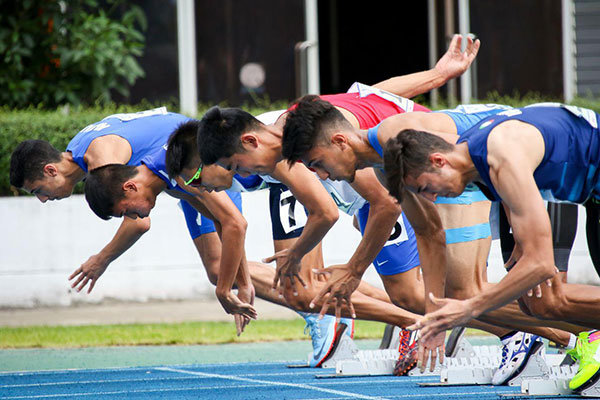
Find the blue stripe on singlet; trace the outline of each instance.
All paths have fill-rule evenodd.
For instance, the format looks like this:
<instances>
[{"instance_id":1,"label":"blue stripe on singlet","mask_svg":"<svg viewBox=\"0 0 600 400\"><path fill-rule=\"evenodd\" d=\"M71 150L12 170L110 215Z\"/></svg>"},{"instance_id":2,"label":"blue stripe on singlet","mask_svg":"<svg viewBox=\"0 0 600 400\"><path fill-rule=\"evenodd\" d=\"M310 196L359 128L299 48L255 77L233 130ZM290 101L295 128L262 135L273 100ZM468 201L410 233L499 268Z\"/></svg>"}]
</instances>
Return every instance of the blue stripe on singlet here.
<instances>
[{"instance_id":1,"label":"blue stripe on singlet","mask_svg":"<svg viewBox=\"0 0 600 400\"><path fill-rule=\"evenodd\" d=\"M445 230L446 236L446 244L451 244L472 241L485 238L491 236L491 230L488 222L476 225L467 227L463 227Z\"/></svg>"}]
</instances>

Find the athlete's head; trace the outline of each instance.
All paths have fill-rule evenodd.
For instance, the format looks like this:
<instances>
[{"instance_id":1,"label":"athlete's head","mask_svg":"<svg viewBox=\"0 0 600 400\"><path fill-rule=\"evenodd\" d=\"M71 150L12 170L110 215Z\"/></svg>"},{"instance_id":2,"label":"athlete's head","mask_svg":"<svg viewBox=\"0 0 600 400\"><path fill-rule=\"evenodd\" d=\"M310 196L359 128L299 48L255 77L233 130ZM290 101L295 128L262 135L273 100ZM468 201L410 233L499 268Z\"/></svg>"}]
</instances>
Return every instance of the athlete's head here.
<instances>
[{"instance_id":1,"label":"athlete's head","mask_svg":"<svg viewBox=\"0 0 600 400\"><path fill-rule=\"evenodd\" d=\"M404 129L396 137L389 140L384 147L384 166L388 189L391 195L401 201L404 188L419 194L434 202L438 195L446 197L456 197L464 190L464 186L461 182L456 172L448 163L448 154L454 150L454 145L435 135L425 132L408 129Z\"/></svg>"},{"instance_id":2,"label":"athlete's head","mask_svg":"<svg viewBox=\"0 0 600 400\"><path fill-rule=\"evenodd\" d=\"M308 167L316 172L321 179L346 180L352 182L356 171L356 157L353 150L348 141L348 133L354 130L352 126L335 106L313 95L309 95L301 98L288 114L284 128L282 147L282 155L291 164L300 161L304 162Z\"/></svg>"},{"instance_id":3,"label":"athlete's head","mask_svg":"<svg viewBox=\"0 0 600 400\"><path fill-rule=\"evenodd\" d=\"M58 164L63 160L62 154L48 142L41 140L26 140L18 145L11 155L10 166L10 184L17 188L21 188L34 195L42 202L64 198L70 196L73 190L75 184L65 178L60 169Z\"/></svg>"},{"instance_id":4,"label":"athlete's head","mask_svg":"<svg viewBox=\"0 0 600 400\"><path fill-rule=\"evenodd\" d=\"M268 133L270 132L269 128L250 114L240 109L234 108L225 108L213 107L205 114L200 122L197 137L198 152L204 165L218 164L228 170L236 172L242 176L246 176L257 173L268 174L272 172L280 158L278 152L271 147L264 144L274 142Z\"/></svg>"},{"instance_id":5,"label":"athlete's head","mask_svg":"<svg viewBox=\"0 0 600 400\"><path fill-rule=\"evenodd\" d=\"M231 187L234 173L223 168L216 164L208 165L203 165L200 160L200 157L197 146L197 133L200 121L195 120L191 120L180 125L170 136L166 153L166 168L170 178L174 179L179 177L190 186L209 191L219 191L227 189Z\"/></svg>"},{"instance_id":6,"label":"athlete's head","mask_svg":"<svg viewBox=\"0 0 600 400\"><path fill-rule=\"evenodd\" d=\"M155 203L156 196L151 194L148 189L135 179L138 174L138 167L119 164L109 164L90 171L86 179L85 188L85 197L90 207L96 215L105 220L115 217L127 216L133 218L148 216Z\"/></svg>"}]
</instances>

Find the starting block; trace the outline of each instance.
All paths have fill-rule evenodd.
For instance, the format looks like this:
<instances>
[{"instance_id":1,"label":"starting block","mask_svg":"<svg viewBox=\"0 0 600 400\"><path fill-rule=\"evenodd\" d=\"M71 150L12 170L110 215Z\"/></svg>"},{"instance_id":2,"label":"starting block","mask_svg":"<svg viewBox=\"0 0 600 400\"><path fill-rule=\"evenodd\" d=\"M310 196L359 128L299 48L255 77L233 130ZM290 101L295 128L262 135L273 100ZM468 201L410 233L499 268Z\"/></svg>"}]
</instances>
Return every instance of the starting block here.
<instances>
[{"instance_id":1,"label":"starting block","mask_svg":"<svg viewBox=\"0 0 600 400\"><path fill-rule=\"evenodd\" d=\"M501 360L501 350L499 346L473 346L466 340L462 340L454 357L447 357L441 366L437 365L433 373L427 371L423 374L419 375L420 371L412 371L408 374L412 376L435 375L440 375L440 382L432 383L420 383L421 386L442 386L465 385L477 385L490 384L493 375Z\"/></svg>"},{"instance_id":2,"label":"starting block","mask_svg":"<svg viewBox=\"0 0 600 400\"><path fill-rule=\"evenodd\" d=\"M579 366L575 365L559 365L562 355L546 355L546 359L547 363L546 368L541 367L540 371L544 372L542 376L527 377L521 381L521 391L524 395L535 396L564 395L579 395L583 397L587 397L600 398L600 381L599 381L587 388L575 393L569 387L569 382L577 372Z\"/></svg>"}]
</instances>

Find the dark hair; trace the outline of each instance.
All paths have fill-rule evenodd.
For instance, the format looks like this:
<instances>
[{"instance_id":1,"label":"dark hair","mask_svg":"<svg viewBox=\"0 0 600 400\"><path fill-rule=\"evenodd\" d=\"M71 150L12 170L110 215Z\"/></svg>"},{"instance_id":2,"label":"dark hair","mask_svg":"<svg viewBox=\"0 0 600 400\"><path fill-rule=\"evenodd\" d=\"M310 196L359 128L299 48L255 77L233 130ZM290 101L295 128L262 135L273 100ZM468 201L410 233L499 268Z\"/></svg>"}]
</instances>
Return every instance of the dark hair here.
<instances>
[{"instance_id":1,"label":"dark hair","mask_svg":"<svg viewBox=\"0 0 600 400\"><path fill-rule=\"evenodd\" d=\"M26 180L31 182L43 177L43 169L46 164L54 162L59 162L62 158L62 154L47 141L39 140L27 140L20 143L12 153L10 161L10 184L17 188L22 188Z\"/></svg>"},{"instance_id":2,"label":"dark hair","mask_svg":"<svg viewBox=\"0 0 600 400\"><path fill-rule=\"evenodd\" d=\"M288 113L283 131L282 148L282 155L287 160L290 165L300 160L314 147L320 142L328 139L328 133L334 128L351 128L351 124L347 121L340 111L335 108L330 102L321 99L317 96L313 95L308 95L299 99Z\"/></svg>"},{"instance_id":3,"label":"dark hair","mask_svg":"<svg viewBox=\"0 0 600 400\"><path fill-rule=\"evenodd\" d=\"M404 188L404 180L408 175L417 177L423 173L433 169L429 161L429 155L435 152L447 153L453 150L454 146L438 136L426 132L409 129L404 129L396 137L389 140L384 147L384 169L386 177L386 185L391 195L401 202Z\"/></svg>"},{"instance_id":4,"label":"dark hair","mask_svg":"<svg viewBox=\"0 0 600 400\"><path fill-rule=\"evenodd\" d=\"M237 108L220 108L216 106L208 110L199 123L197 138L197 145L202 163L207 165L214 164L218 159L231 156L236 153L240 153L244 151L240 138L243 133L253 129L260 128L263 124L249 113Z\"/></svg>"},{"instance_id":5,"label":"dark hair","mask_svg":"<svg viewBox=\"0 0 600 400\"><path fill-rule=\"evenodd\" d=\"M85 198L93 212L102 219L106 220L110 219L113 214L115 204L125 197L122 187L123 183L135 176L138 172L135 166L119 164L109 164L91 170L87 175L85 182Z\"/></svg>"},{"instance_id":6,"label":"dark hair","mask_svg":"<svg viewBox=\"0 0 600 400\"><path fill-rule=\"evenodd\" d=\"M182 170L190 165L195 156L199 157L197 149L197 133L200 121L196 120L190 120L179 125L170 136L168 142L168 146L166 152L166 171L170 178L174 179L180 174Z\"/></svg>"}]
</instances>

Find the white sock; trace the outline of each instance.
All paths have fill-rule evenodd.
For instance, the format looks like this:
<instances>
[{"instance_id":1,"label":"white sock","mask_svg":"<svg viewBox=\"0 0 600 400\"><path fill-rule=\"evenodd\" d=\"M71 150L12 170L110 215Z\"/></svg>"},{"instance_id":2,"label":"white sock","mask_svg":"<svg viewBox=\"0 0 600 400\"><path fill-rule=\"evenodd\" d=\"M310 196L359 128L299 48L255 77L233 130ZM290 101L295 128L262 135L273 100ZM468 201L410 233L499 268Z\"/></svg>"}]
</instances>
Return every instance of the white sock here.
<instances>
[{"instance_id":1,"label":"white sock","mask_svg":"<svg viewBox=\"0 0 600 400\"><path fill-rule=\"evenodd\" d=\"M567 344L566 349L574 349L576 345L577 340L577 336L573 335L575 334L570 333L570 336L568 346Z\"/></svg>"}]
</instances>

